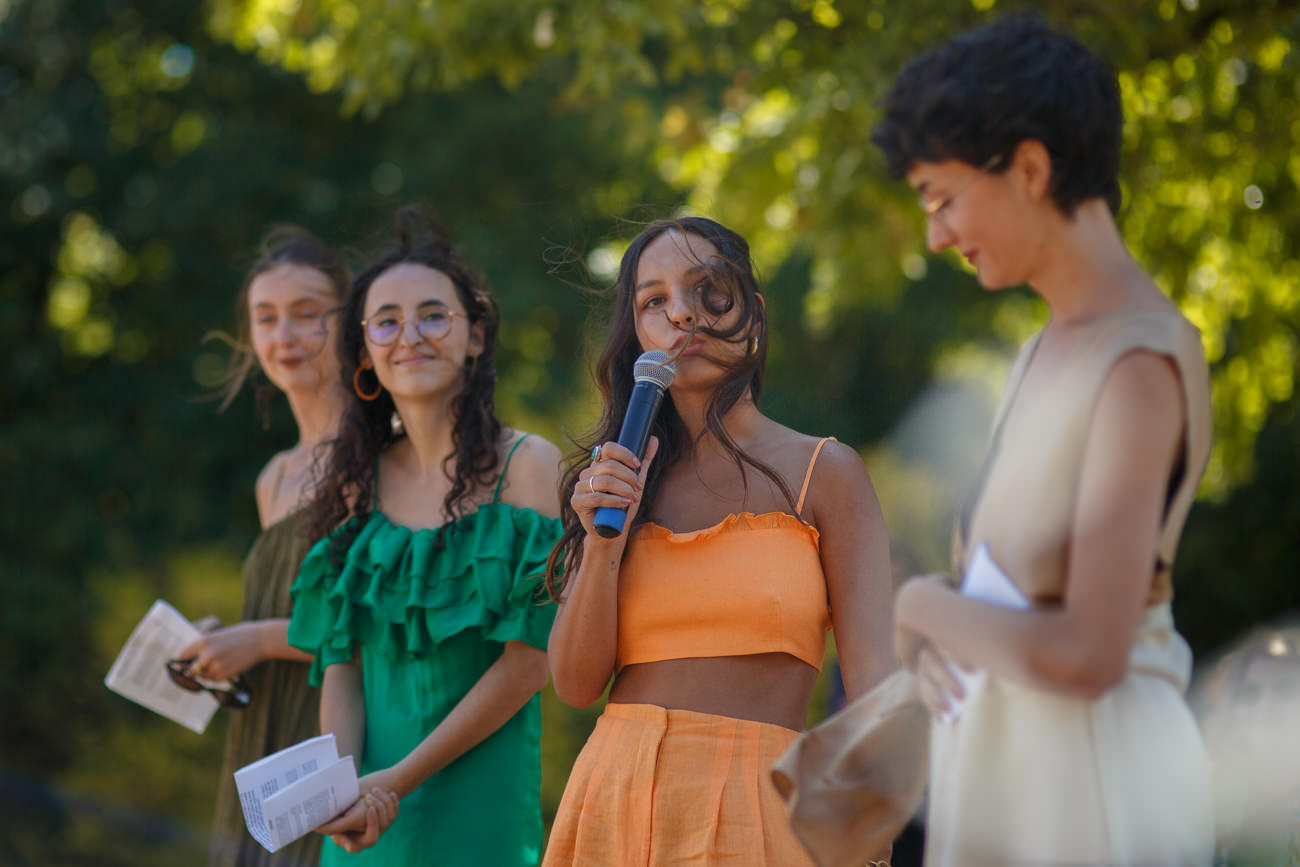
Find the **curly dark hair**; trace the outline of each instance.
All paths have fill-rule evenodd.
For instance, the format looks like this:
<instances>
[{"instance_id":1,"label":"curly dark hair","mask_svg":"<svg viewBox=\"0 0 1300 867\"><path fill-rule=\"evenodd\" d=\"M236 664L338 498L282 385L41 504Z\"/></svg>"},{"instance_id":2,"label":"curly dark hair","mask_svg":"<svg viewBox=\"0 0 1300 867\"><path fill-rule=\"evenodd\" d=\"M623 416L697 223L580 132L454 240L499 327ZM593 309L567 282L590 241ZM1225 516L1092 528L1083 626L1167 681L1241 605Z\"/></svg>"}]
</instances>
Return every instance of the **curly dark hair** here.
<instances>
[{"instance_id":1,"label":"curly dark hair","mask_svg":"<svg viewBox=\"0 0 1300 867\"><path fill-rule=\"evenodd\" d=\"M311 522L315 539L326 536L352 518L361 518L370 513L375 494L378 457L404 434L394 430L392 419L396 407L389 393L381 389L378 399L363 402L353 387L364 347L363 314L368 293L376 278L401 263L415 263L440 272L450 279L473 327L482 328L482 351L463 369L463 386L452 402L454 451L443 464L452 484L442 507L448 521L462 516L474 491L495 481L501 425L495 414L496 344L500 312L483 279L462 256L439 223L422 206L408 205L398 210L395 220L397 242L380 251L357 275L341 308L337 344L342 380L350 397L340 422L339 435L331 445ZM341 531L333 540L329 555L338 564L361 528L356 524Z\"/></svg>"},{"instance_id":2,"label":"curly dark hair","mask_svg":"<svg viewBox=\"0 0 1300 867\"><path fill-rule=\"evenodd\" d=\"M633 365L642 351L635 328L635 292L640 256L653 241L670 231L697 236L711 243L719 254L703 264L709 276L697 300L698 308L716 318L740 304L739 316L733 325L718 330L697 323L696 331L739 345L754 340L753 349L734 361L715 360L726 367L726 376L710 398L705 413L706 431L720 443L740 472L747 491L744 467L746 463L767 477L785 497L793 515L796 503L785 480L772 468L748 455L737 445L722 422L727 413L746 395L757 402L761 395L767 350L768 329L747 241L737 233L706 217L688 217L652 223L634 239L622 257L618 277L608 293L613 296L613 310L606 341L596 364L595 379L602 395L603 413L594 430L577 441L561 484L561 515L564 532L547 559L546 586L552 597L558 600L562 591L562 574L573 574L581 563L584 530L570 501L580 472L588 466L593 445L617 440L633 389ZM664 399L651 431L659 440L659 451L647 475L641 506L628 534L645 522L649 506L654 502L667 469L682 460L693 458L694 445L669 393Z\"/></svg>"},{"instance_id":3,"label":"curly dark hair","mask_svg":"<svg viewBox=\"0 0 1300 867\"><path fill-rule=\"evenodd\" d=\"M1045 145L1052 162L1051 199L1068 216L1087 198L1102 197L1114 213L1120 208L1119 167L1123 118L1119 89L1113 69L1072 35L1054 29L1037 13L1019 12L959 36L907 63L882 101L882 117L870 136L883 153L891 176L901 179L919 162L939 162L955 159L996 172L1006 171L1018 143L1035 139Z\"/></svg>"},{"instance_id":4,"label":"curly dark hair","mask_svg":"<svg viewBox=\"0 0 1300 867\"><path fill-rule=\"evenodd\" d=\"M349 270L341 256L306 229L290 224L273 226L260 242L258 257L248 268L236 300L236 332L233 336L223 331L211 331L204 335L204 341L215 339L228 345L232 353L217 390L218 412L226 410L239 394L248 380L258 369L258 361L251 342L251 323L248 305L250 287L257 277L280 266L291 265L314 269L330 280L339 301L347 294L350 277ZM278 389L264 380L254 390L256 410L264 428L269 427L269 403Z\"/></svg>"}]
</instances>

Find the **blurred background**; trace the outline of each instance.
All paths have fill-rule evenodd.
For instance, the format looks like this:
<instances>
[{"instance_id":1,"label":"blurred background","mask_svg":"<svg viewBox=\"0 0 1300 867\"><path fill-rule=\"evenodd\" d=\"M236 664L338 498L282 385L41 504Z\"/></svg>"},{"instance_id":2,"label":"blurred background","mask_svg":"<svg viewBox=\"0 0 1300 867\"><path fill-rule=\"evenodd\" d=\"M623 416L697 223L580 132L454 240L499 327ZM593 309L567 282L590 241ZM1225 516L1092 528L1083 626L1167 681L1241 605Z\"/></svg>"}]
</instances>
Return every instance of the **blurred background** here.
<instances>
[{"instance_id":1,"label":"blurred background","mask_svg":"<svg viewBox=\"0 0 1300 867\"><path fill-rule=\"evenodd\" d=\"M274 0L0 0L0 710L0 864L167 865L203 860L222 741L222 713L201 737L108 693L101 681L119 647L155 597L191 616L238 617L241 558L257 530L252 480L269 455L294 443L292 420L281 402L263 427L248 393L222 415L208 398L223 369L224 351L202 335L234 324L234 300L258 239L272 222L292 221L349 250L361 250L402 202L425 200L488 276L503 306L500 415L566 445L596 419L587 337L603 312L587 289L606 285L627 242L647 220L689 212L713 216L749 237L768 292L772 339L765 410L796 429L832 435L860 449L878 488L899 562L912 570L945 568L949 523L982 451L994 398L1017 345L1044 323L1046 310L1023 290L986 295L957 259L925 251L922 216L907 185L887 180L868 138L880 94L908 57L1013 7L997 0ZM1216 448L1177 560L1175 613L1203 668L1220 660L1205 702L1295 702L1300 639L1277 628L1300 608L1300 401L1294 393L1300 338L1300 2L1086 1L1036 4L1114 62L1126 110L1122 230L1136 255L1201 330L1214 378ZM547 689L543 801L548 820L596 712L564 708ZM1296 786L1268 797L1300 829ZM1226 687L1234 671L1266 682L1251 691ZM831 691L824 683L809 720L824 715ZM1231 741L1239 715L1214 730Z\"/></svg>"}]
</instances>

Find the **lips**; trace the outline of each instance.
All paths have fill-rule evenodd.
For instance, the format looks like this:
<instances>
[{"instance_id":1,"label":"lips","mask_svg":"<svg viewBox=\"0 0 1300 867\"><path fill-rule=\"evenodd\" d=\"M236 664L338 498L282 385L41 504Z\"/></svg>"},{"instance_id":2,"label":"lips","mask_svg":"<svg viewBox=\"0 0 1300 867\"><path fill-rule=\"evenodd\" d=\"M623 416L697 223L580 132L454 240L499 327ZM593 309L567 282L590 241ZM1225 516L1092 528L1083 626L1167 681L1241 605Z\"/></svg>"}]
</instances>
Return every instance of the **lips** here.
<instances>
[{"instance_id":1,"label":"lips","mask_svg":"<svg viewBox=\"0 0 1300 867\"><path fill-rule=\"evenodd\" d=\"M704 345L704 341L697 337L692 339L687 335L683 335L674 342L670 348L673 353L681 352L683 354L693 354L699 352Z\"/></svg>"}]
</instances>

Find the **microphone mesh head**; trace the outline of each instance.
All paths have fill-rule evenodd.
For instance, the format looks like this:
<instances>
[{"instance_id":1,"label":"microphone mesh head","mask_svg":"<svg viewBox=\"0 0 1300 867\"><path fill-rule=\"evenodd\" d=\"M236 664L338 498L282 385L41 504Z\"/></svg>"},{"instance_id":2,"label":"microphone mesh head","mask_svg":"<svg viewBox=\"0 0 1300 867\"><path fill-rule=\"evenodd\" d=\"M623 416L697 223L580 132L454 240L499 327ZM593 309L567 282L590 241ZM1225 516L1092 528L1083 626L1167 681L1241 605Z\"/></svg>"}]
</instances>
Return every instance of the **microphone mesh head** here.
<instances>
[{"instance_id":1,"label":"microphone mesh head","mask_svg":"<svg viewBox=\"0 0 1300 867\"><path fill-rule=\"evenodd\" d=\"M634 364L634 382L649 381L655 383L665 390L670 386L675 376L675 367L668 353L658 350L651 350L640 355Z\"/></svg>"}]
</instances>

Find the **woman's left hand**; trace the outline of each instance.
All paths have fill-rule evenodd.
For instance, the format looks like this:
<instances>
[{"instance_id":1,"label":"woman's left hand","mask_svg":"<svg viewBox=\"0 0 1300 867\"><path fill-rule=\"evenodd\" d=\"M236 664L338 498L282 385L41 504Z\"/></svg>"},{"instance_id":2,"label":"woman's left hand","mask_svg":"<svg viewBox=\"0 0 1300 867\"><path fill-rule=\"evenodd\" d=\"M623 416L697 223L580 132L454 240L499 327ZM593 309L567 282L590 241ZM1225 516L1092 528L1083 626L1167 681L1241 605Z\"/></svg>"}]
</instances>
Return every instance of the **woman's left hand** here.
<instances>
[{"instance_id":1,"label":"woman's left hand","mask_svg":"<svg viewBox=\"0 0 1300 867\"><path fill-rule=\"evenodd\" d=\"M327 834L334 843L349 853L356 853L373 846L396 818L401 801L395 792L384 790L376 786L364 794L344 813L316 829L319 833Z\"/></svg>"}]
</instances>

